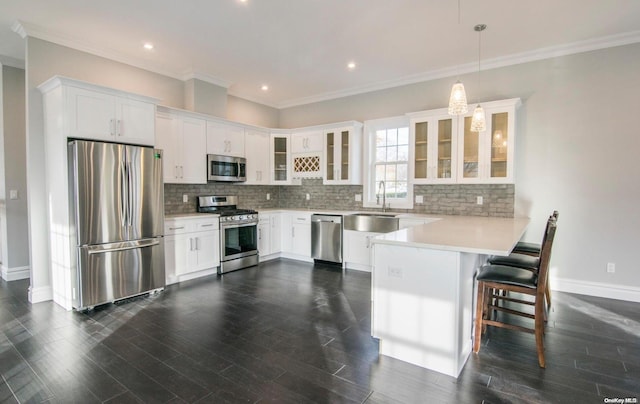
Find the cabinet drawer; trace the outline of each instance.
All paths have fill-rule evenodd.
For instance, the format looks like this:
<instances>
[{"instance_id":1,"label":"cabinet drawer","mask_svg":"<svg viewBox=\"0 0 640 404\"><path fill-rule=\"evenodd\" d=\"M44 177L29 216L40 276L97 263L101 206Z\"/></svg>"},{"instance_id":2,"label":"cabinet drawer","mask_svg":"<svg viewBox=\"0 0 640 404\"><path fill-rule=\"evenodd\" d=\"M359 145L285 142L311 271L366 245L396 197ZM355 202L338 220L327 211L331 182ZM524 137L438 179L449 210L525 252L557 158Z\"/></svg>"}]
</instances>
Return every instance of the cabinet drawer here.
<instances>
[{"instance_id":1,"label":"cabinet drawer","mask_svg":"<svg viewBox=\"0 0 640 404\"><path fill-rule=\"evenodd\" d=\"M219 220L220 219L216 218L214 219L202 220L198 220L194 225L194 231L205 231L218 230L219 228Z\"/></svg>"},{"instance_id":2,"label":"cabinet drawer","mask_svg":"<svg viewBox=\"0 0 640 404\"><path fill-rule=\"evenodd\" d=\"M170 235L181 234L195 231L194 230L194 223L191 221L177 219L179 220L165 220L164 231L165 236Z\"/></svg>"}]
</instances>

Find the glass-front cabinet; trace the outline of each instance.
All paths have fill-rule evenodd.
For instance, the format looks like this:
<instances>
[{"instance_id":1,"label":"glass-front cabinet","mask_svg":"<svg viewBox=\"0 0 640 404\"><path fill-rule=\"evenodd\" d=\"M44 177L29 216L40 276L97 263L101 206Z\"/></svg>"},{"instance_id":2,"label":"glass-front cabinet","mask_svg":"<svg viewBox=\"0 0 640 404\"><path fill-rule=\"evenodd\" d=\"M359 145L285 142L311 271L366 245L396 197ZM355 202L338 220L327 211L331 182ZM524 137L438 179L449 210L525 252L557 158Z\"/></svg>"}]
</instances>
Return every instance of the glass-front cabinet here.
<instances>
[{"instance_id":1,"label":"glass-front cabinet","mask_svg":"<svg viewBox=\"0 0 640 404\"><path fill-rule=\"evenodd\" d=\"M284 185L291 184L292 173L291 162L291 152L290 135L287 133L273 133L272 131L271 136L270 150L271 174L271 184L277 184Z\"/></svg>"},{"instance_id":2,"label":"glass-front cabinet","mask_svg":"<svg viewBox=\"0 0 640 404\"><path fill-rule=\"evenodd\" d=\"M470 131L472 117L469 115L461 116L458 135L459 143L457 165L458 183L514 183L515 112L521 103L519 98L499 101L481 103L485 111L486 131L477 133Z\"/></svg>"},{"instance_id":3,"label":"glass-front cabinet","mask_svg":"<svg viewBox=\"0 0 640 404\"><path fill-rule=\"evenodd\" d=\"M457 141L457 118L447 115L447 108L410 114L410 134L412 147L410 159L413 163L413 182L417 184L436 183L451 183L456 182L456 166L455 162Z\"/></svg>"},{"instance_id":4,"label":"glass-front cabinet","mask_svg":"<svg viewBox=\"0 0 640 404\"><path fill-rule=\"evenodd\" d=\"M325 140L324 155L325 155L323 184L328 185L336 184L345 185L355 185L362 184L361 160L362 156L362 124L356 123L351 126L325 130Z\"/></svg>"}]
</instances>

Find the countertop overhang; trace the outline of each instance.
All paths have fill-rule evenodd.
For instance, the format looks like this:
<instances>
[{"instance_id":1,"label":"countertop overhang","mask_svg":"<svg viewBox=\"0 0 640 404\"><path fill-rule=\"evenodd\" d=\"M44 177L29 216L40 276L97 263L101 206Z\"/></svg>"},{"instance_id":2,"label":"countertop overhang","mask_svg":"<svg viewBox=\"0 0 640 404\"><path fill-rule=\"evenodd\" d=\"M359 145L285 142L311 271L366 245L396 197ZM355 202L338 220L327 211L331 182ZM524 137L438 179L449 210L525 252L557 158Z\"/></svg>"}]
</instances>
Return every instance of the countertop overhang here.
<instances>
[{"instance_id":1,"label":"countertop overhang","mask_svg":"<svg viewBox=\"0 0 640 404\"><path fill-rule=\"evenodd\" d=\"M370 241L375 244L381 244L394 245L481 254L507 256L523 235L530 222L530 218L500 218L490 217L425 215L424 217L435 219L428 223L377 236Z\"/></svg>"}]
</instances>

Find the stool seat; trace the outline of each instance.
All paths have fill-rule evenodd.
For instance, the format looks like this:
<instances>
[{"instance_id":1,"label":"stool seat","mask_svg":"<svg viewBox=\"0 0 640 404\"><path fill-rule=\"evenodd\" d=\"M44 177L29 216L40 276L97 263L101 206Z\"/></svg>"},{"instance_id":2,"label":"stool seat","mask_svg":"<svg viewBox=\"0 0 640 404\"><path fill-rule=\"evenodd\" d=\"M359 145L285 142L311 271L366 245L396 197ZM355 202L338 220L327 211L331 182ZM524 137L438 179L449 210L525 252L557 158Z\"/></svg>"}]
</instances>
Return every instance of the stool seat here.
<instances>
[{"instance_id":1,"label":"stool seat","mask_svg":"<svg viewBox=\"0 0 640 404\"><path fill-rule=\"evenodd\" d=\"M508 266L521 268L533 271L537 270L539 263L539 258L537 257L521 254L513 253L508 256L493 256L489 258L488 263L490 264Z\"/></svg>"},{"instance_id":2,"label":"stool seat","mask_svg":"<svg viewBox=\"0 0 640 404\"><path fill-rule=\"evenodd\" d=\"M513 249L512 252L515 253L525 254L539 256L541 248L541 245L537 243L519 241Z\"/></svg>"},{"instance_id":3,"label":"stool seat","mask_svg":"<svg viewBox=\"0 0 640 404\"><path fill-rule=\"evenodd\" d=\"M493 265L489 264L481 267L477 277L477 281L488 282L492 282L522 287L531 289L535 289L537 287L538 279L537 273L530 270L500 265Z\"/></svg>"}]
</instances>

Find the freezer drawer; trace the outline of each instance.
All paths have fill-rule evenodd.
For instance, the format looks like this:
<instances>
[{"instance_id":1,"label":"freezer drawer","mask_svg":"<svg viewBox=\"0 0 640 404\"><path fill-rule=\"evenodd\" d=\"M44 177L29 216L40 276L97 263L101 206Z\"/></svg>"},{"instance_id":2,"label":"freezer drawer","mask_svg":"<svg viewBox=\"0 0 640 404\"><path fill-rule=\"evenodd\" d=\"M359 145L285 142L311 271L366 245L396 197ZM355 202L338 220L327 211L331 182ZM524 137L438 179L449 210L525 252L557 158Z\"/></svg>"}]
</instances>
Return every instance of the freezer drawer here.
<instances>
[{"instance_id":1,"label":"freezer drawer","mask_svg":"<svg viewBox=\"0 0 640 404\"><path fill-rule=\"evenodd\" d=\"M78 271L73 294L74 308L83 309L148 292L165 286L164 245L164 237L153 238L142 240L78 247Z\"/></svg>"}]
</instances>

